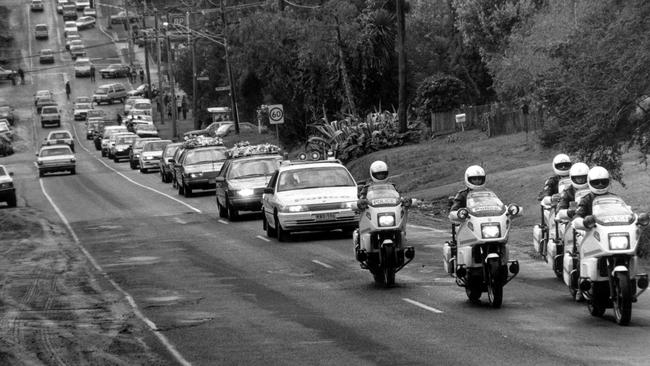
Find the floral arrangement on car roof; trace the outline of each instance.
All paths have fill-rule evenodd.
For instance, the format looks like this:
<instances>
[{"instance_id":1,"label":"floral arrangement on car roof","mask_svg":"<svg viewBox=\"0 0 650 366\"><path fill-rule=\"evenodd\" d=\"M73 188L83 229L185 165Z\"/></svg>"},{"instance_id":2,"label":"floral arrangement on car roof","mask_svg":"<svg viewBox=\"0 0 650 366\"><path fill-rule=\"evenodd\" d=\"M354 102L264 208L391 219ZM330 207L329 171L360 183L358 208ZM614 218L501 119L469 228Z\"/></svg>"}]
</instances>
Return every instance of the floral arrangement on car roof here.
<instances>
[{"instance_id":1,"label":"floral arrangement on car roof","mask_svg":"<svg viewBox=\"0 0 650 366\"><path fill-rule=\"evenodd\" d=\"M213 146L223 145L223 140L219 137L195 136L184 141L183 148L188 149L200 147Z\"/></svg>"},{"instance_id":2,"label":"floral arrangement on car roof","mask_svg":"<svg viewBox=\"0 0 650 366\"><path fill-rule=\"evenodd\" d=\"M247 141L243 141L241 142L235 143L234 147L229 150L231 158L234 158L244 156L256 155L267 154L280 154L280 148L275 145L267 143L263 144L252 145Z\"/></svg>"}]
</instances>

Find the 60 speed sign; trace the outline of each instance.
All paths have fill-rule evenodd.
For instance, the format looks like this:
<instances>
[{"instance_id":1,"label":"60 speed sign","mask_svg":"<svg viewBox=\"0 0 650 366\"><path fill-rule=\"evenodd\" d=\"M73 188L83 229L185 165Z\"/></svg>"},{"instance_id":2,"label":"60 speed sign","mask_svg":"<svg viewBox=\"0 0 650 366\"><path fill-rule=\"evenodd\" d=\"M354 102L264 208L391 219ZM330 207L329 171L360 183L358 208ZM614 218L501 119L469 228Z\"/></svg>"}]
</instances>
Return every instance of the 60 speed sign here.
<instances>
[{"instance_id":1,"label":"60 speed sign","mask_svg":"<svg viewBox=\"0 0 650 366\"><path fill-rule=\"evenodd\" d=\"M284 122L283 104L277 104L275 105L269 105L268 107L269 123L272 124L283 124Z\"/></svg>"}]
</instances>

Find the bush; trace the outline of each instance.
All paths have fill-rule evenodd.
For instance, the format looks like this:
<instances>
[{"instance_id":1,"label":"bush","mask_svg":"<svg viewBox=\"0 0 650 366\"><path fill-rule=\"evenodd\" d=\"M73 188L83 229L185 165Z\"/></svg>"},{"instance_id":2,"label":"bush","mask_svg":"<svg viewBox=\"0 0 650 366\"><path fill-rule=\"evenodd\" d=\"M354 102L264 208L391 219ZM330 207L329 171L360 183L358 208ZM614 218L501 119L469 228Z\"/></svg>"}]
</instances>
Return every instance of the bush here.
<instances>
[{"instance_id":1,"label":"bush","mask_svg":"<svg viewBox=\"0 0 650 366\"><path fill-rule=\"evenodd\" d=\"M451 111L463 104L466 93L466 87L464 82L453 76L440 73L427 78L420 83L417 89L413 104L417 116L421 121L430 122L431 113Z\"/></svg>"}]
</instances>

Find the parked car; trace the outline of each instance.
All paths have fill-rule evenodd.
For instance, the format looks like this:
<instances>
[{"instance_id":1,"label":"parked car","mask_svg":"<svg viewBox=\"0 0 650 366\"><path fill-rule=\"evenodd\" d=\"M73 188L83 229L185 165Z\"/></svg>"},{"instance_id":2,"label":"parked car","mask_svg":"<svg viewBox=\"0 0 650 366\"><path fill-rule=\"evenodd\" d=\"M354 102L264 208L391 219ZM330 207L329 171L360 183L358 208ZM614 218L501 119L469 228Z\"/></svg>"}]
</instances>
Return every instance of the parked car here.
<instances>
[{"instance_id":1,"label":"parked car","mask_svg":"<svg viewBox=\"0 0 650 366\"><path fill-rule=\"evenodd\" d=\"M91 72L92 63L88 57L78 57L75 61L74 65L75 77L88 76L90 76Z\"/></svg>"},{"instance_id":2,"label":"parked car","mask_svg":"<svg viewBox=\"0 0 650 366\"><path fill-rule=\"evenodd\" d=\"M93 109L93 107L92 103L75 103L73 111L74 120L76 121L81 120L85 120L88 112L89 110Z\"/></svg>"},{"instance_id":3,"label":"parked car","mask_svg":"<svg viewBox=\"0 0 650 366\"><path fill-rule=\"evenodd\" d=\"M215 188L215 179L227 158L227 150L218 139L208 139L199 138L186 141L184 146L185 148L182 153L174 163L176 186L179 194L187 197L191 196L195 189L209 190Z\"/></svg>"},{"instance_id":4,"label":"parked car","mask_svg":"<svg viewBox=\"0 0 650 366\"><path fill-rule=\"evenodd\" d=\"M97 18L97 13L96 9L86 6L83 10L83 16L93 16L91 17Z\"/></svg>"},{"instance_id":5,"label":"parked car","mask_svg":"<svg viewBox=\"0 0 650 366\"><path fill-rule=\"evenodd\" d=\"M170 161L173 157L175 153L183 143L178 142L176 143L171 143L166 145L162 153L162 156L159 165L161 180L164 183L169 183L172 181L172 177L173 165Z\"/></svg>"},{"instance_id":6,"label":"parked car","mask_svg":"<svg viewBox=\"0 0 650 366\"><path fill-rule=\"evenodd\" d=\"M17 71L0 67L0 80L10 80L15 83L17 75Z\"/></svg>"},{"instance_id":7,"label":"parked car","mask_svg":"<svg viewBox=\"0 0 650 366\"><path fill-rule=\"evenodd\" d=\"M77 12L76 5L73 3L67 2L62 5L62 11L63 19L64 21L75 20L77 19Z\"/></svg>"},{"instance_id":8,"label":"parked car","mask_svg":"<svg viewBox=\"0 0 650 366\"><path fill-rule=\"evenodd\" d=\"M6 119L9 123L10 125L14 125L15 123L14 109L10 106L0 106L0 119Z\"/></svg>"},{"instance_id":9,"label":"parked car","mask_svg":"<svg viewBox=\"0 0 650 366\"><path fill-rule=\"evenodd\" d=\"M130 69L128 65L118 64L109 64L107 67L99 70L100 74L102 78L111 78L128 77L129 73L130 73ZM126 91L125 94L126 97Z\"/></svg>"},{"instance_id":10,"label":"parked car","mask_svg":"<svg viewBox=\"0 0 650 366\"><path fill-rule=\"evenodd\" d=\"M42 0L32 0L30 6L30 10L34 12L39 11L44 11L44 5Z\"/></svg>"},{"instance_id":11,"label":"parked car","mask_svg":"<svg viewBox=\"0 0 650 366\"><path fill-rule=\"evenodd\" d=\"M16 197L16 193L13 180L14 173L7 170L7 169L4 165L0 165L0 202L4 202L10 207L16 207L17 202Z\"/></svg>"},{"instance_id":12,"label":"parked car","mask_svg":"<svg viewBox=\"0 0 650 366\"><path fill-rule=\"evenodd\" d=\"M5 137L11 140L14 136L14 133L9 122L5 119L0 119L0 135Z\"/></svg>"},{"instance_id":13,"label":"parked car","mask_svg":"<svg viewBox=\"0 0 650 366\"><path fill-rule=\"evenodd\" d=\"M120 83L116 83L110 84L103 85L96 89L93 95L93 102L97 104L103 103L107 103L111 104L115 102L124 102L126 99L126 91L124 86Z\"/></svg>"},{"instance_id":14,"label":"parked car","mask_svg":"<svg viewBox=\"0 0 650 366\"><path fill-rule=\"evenodd\" d=\"M78 40L82 41L81 40L81 36L77 34L69 34L65 37L66 43L66 50L68 50L70 49L70 45L73 41Z\"/></svg>"},{"instance_id":15,"label":"parked car","mask_svg":"<svg viewBox=\"0 0 650 366\"><path fill-rule=\"evenodd\" d=\"M158 169L159 165L162 155L164 149L166 145L167 145L173 142L170 140L158 140L154 141L150 141L146 142L143 146L142 151L139 157L139 168L140 172L145 173L152 169Z\"/></svg>"},{"instance_id":16,"label":"parked car","mask_svg":"<svg viewBox=\"0 0 650 366\"><path fill-rule=\"evenodd\" d=\"M72 134L66 130L54 130L56 131L51 131L45 139L43 145L47 146L54 145L62 145L60 144L68 145L74 153L74 142Z\"/></svg>"},{"instance_id":17,"label":"parked car","mask_svg":"<svg viewBox=\"0 0 650 366\"><path fill-rule=\"evenodd\" d=\"M133 144L137 138L137 135L130 133L121 133L116 136L114 145L110 149L109 155L116 163L123 159L128 159Z\"/></svg>"},{"instance_id":18,"label":"parked car","mask_svg":"<svg viewBox=\"0 0 650 366\"><path fill-rule=\"evenodd\" d=\"M79 40L74 40L70 45L70 53L72 57L73 60L75 60L79 57L86 57L86 52L84 44Z\"/></svg>"},{"instance_id":19,"label":"parked car","mask_svg":"<svg viewBox=\"0 0 650 366\"><path fill-rule=\"evenodd\" d=\"M57 12L58 14L62 14L63 10L63 5L68 3L68 0L56 0L57 4L56 6Z\"/></svg>"},{"instance_id":20,"label":"parked car","mask_svg":"<svg viewBox=\"0 0 650 366\"><path fill-rule=\"evenodd\" d=\"M86 128L86 139L88 140L92 140L96 134L101 132L105 123L103 120L99 119L92 120L91 118L91 120L87 120L85 124Z\"/></svg>"},{"instance_id":21,"label":"parked car","mask_svg":"<svg viewBox=\"0 0 650 366\"><path fill-rule=\"evenodd\" d=\"M235 220L239 215L239 211L261 211L263 192L274 172L279 168L282 158L277 147L273 146L272 148L264 148L252 155L253 149L249 149L251 154L244 153L226 161L219 174L216 178L216 203L220 217Z\"/></svg>"},{"instance_id":22,"label":"parked car","mask_svg":"<svg viewBox=\"0 0 650 366\"><path fill-rule=\"evenodd\" d=\"M79 11L81 11L85 9L86 8L91 6L90 1L91 0L75 0L76 8Z\"/></svg>"},{"instance_id":23,"label":"parked car","mask_svg":"<svg viewBox=\"0 0 650 366\"><path fill-rule=\"evenodd\" d=\"M146 92L148 88L148 84L142 84L140 85L134 89L127 92L127 95L130 97L138 96L141 97L145 97ZM153 86L152 89L156 89Z\"/></svg>"},{"instance_id":24,"label":"parked car","mask_svg":"<svg viewBox=\"0 0 650 366\"><path fill-rule=\"evenodd\" d=\"M43 146L37 154L37 166L39 173L39 177L43 177L46 173L50 173L64 171L69 171L72 175L76 174L76 158L69 146L63 145L55 145L51 146Z\"/></svg>"},{"instance_id":25,"label":"parked car","mask_svg":"<svg viewBox=\"0 0 650 366\"><path fill-rule=\"evenodd\" d=\"M47 126L54 124L55 126L60 127L61 123L61 116L59 111L58 106L53 106L47 105L49 106L43 106L40 112L40 117L41 125L44 129Z\"/></svg>"},{"instance_id":26,"label":"parked car","mask_svg":"<svg viewBox=\"0 0 650 366\"><path fill-rule=\"evenodd\" d=\"M67 43L68 39L81 39L81 35L78 30L69 30L64 36L64 39L65 37Z\"/></svg>"},{"instance_id":27,"label":"parked car","mask_svg":"<svg viewBox=\"0 0 650 366\"><path fill-rule=\"evenodd\" d=\"M64 24L64 36L66 36L69 31L78 31L76 20L73 20L69 21L65 21Z\"/></svg>"},{"instance_id":28,"label":"parked car","mask_svg":"<svg viewBox=\"0 0 650 366\"><path fill-rule=\"evenodd\" d=\"M357 186L355 180L345 166L337 161L327 160L293 162L285 161L273 175L264 191L262 202L263 217L262 221L263 228L269 237L277 237L279 241L287 241L291 232L302 231L319 231L340 229L350 232L358 227L359 215L353 209L357 201Z\"/></svg>"},{"instance_id":29,"label":"parked car","mask_svg":"<svg viewBox=\"0 0 650 366\"><path fill-rule=\"evenodd\" d=\"M52 49L43 49L40 51L39 58L39 63L43 64L46 63L53 63L55 62L54 53Z\"/></svg>"},{"instance_id":30,"label":"parked car","mask_svg":"<svg viewBox=\"0 0 650 366\"><path fill-rule=\"evenodd\" d=\"M49 37L49 33L47 24L36 24L34 28L34 33L35 39L48 39Z\"/></svg>"},{"instance_id":31,"label":"parked car","mask_svg":"<svg viewBox=\"0 0 650 366\"><path fill-rule=\"evenodd\" d=\"M96 19L95 17L89 16L83 16L76 19L76 25L79 30L87 29L95 27Z\"/></svg>"},{"instance_id":32,"label":"parked car","mask_svg":"<svg viewBox=\"0 0 650 366\"><path fill-rule=\"evenodd\" d=\"M139 159L143 149L145 143L149 141L155 141L161 139L157 137L147 137L145 138L141 137L137 137L132 146L129 156L130 169L135 169L139 168Z\"/></svg>"},{"instance_id":33,"label":"parked car","mask_svg":"<svg viewBox=\"0 0 650 366\"><path fill-rule=\"evenodd\" d=\"M133 135L132 133L128 132L119 132L114 134L113 134L108 138L107 147L106 157L110 159L114 159L115 147L116 144L118 140L121 136L129 136Z\"/></svg>"}]
</instances>

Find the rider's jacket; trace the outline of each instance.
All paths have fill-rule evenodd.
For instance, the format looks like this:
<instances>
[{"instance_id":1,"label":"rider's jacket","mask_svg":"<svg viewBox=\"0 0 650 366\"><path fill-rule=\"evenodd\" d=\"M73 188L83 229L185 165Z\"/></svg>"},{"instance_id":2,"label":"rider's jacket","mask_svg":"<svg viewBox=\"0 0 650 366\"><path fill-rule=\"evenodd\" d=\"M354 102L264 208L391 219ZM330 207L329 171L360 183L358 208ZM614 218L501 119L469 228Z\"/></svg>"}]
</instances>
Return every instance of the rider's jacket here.
<instances>
[{"instance_id":1,"label":"rider's jacket","mask_svg":"<svg viewBox=\"0 0 650 366\"><path fill-rule=\"evenodd\" d=\"M461 208L465 208L466 206L467 195L471 192L471 188L465 188L464 190L458 191L453 200L452 207L451 205L450 211L455 211Z\"/></svg>"},{"instance_id":2,"label":"rider's jacket","mask_svg":"<svg viewBox=\"0 0 650 366\"><path fill-rule=\"evenodd\" d=\"M575 216L583 218L589 215L592 215L593 202L595 198L606 195L610 195L615 196L615 195L611 193L607 193L599 195L592 192L590 192L582 198L578 205Z\"/></svg>"},{"instance_id":3,"label":"rider's jacket","mask_svg":"<svg viewBox=\"0 0 650 366\"><path fill-rule=\"evenodd\" d=\"M575 188L571 185L562 192L557 208L558 210L567 209L570 207L570 203L575 200Z\"/></svg>"},{"instance_id":4,"label":"rider's jacket","mask_svg":"<svg viewBox=\"0 0 650 366\"><path fill-rule=\"evenodd\" d=\"M540 195L539 200L540 200L547 196L551 196L554 194L558 193L559 189L558 190L559 181L560 181L562 177L558 175L556 175L549 177L545 182L544 187Z\"/></svg>"}]
</instances>

